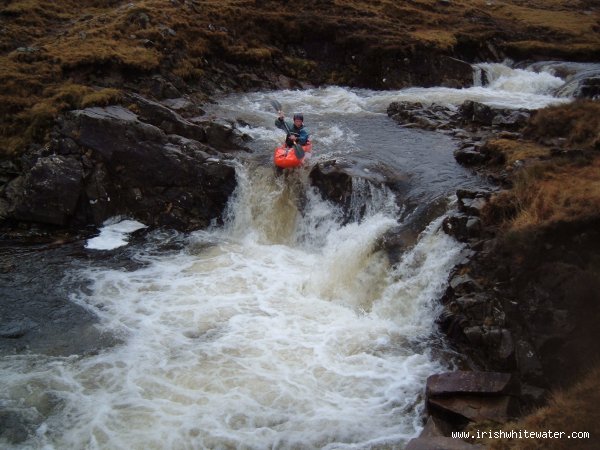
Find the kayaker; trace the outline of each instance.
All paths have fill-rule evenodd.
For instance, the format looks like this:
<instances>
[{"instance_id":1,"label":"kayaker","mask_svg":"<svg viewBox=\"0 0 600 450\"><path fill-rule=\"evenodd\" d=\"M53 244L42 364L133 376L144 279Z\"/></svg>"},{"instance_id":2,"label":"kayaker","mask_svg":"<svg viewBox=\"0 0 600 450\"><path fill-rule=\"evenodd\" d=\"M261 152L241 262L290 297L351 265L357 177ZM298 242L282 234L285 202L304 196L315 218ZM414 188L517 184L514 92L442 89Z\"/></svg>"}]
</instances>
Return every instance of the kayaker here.
<instances>
[{"instance_id":1,"label":"kayaker","mask_svg":"<svg viewBox=\"0 0 600 450\"><path fill-rule=\"evenodd\" d=\"M301 145L306 145L309 139L309 134L303 123L303 113L295 113L293 116L293 123L285 121L283 111L278 111L279 116L275 121L275 125L288 133L286 137L286 147L292 147L297 143Z\"/></svg>"}]
</instances>

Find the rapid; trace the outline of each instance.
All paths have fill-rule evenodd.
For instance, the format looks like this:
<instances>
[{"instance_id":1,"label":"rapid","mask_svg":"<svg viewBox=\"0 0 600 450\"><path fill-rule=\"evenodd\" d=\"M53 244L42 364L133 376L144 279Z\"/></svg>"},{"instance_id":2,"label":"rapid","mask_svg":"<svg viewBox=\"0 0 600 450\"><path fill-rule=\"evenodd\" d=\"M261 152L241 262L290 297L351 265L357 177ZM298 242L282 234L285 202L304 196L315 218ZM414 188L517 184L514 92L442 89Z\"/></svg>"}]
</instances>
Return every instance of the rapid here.
<instances>
[{"instance_id":1,"label":"rapid","mask_svg":"<svg viewBox=\"0 0 600 450\"><path fill-rule=\"evenodd\" d=\"M102 239L81 244L91 258L65 261L62 281L70 301L95 314L99 331L114 338L114 343L94 353L60 356L31 352L1 355L0 364L0 407L29 432L19 443L0 438L2 448L45 449L316 449L401 448L422 429L423 391L426 377L453 366L451 352L445 348L435 323L448 274L463 252L463 246L440 230L444 215L453 208L456 188L484 186L486 181L457 165L451 153L458 143L451 136L400 127L384 114L389 102L401 100L442 103L457 108L466 98L511 108L536 108L568 100L551 94L563 84L556 76L497 65L483 68L497 77L486 86L476 85L469 89L414 88L397 91L356 90L339 87L239 94L219 98L206 112L238 121L243 132L250 136L252 153L240 154L233 162L239 183L228 205L224 222L186 235L172 230L143 230L144 225L118 217L105 227ZM271 166L272 149L284 136L272 125L275 115L268 100L276 98L289 114L302 110L313 140L314 155L306 168L282 175ZM351 211L323 199L308 180L311 165L330 159L345 162L353 174ZM398 258L392 261L381 242L390 230L412 236ZM399 194L380 182L390 173L405 180L407 188ZM120 267L104 256L122 249L133 263ZM128 242L129 233L139 233Z\"/></svg>"}]
</instances>

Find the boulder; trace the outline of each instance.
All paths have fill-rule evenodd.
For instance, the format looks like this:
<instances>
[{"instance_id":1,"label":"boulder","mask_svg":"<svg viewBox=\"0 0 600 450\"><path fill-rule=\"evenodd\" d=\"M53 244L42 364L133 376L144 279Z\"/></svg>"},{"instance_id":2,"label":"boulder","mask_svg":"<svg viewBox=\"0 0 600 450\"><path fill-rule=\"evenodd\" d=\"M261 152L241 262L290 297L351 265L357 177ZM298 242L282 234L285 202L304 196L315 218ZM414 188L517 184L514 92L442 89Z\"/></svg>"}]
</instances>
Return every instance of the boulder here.
<instances>
[{"instance_id":1,"label":"boulder","mask_svg":"<svg viewBox=\"0 0 600 450\"><path fill-rule=\"evenodd\" d=\"M455 426L461 426L470 421L478 422L479 421L490 420L498 422L504 422L514 416L518 407L518 402L514 396L519 393L519 385L515 377L511 373L467 371L456 371L429 376L426 386L427 407L430 413L435 417L441 418Z\"/></svg>"},{"instance_id":2,"label":"boulder","mask_svg":"<svg viewBox=\"0 0 600 450\"><path fill-rule=\"evenodd\" d=\"M481 212L488 202L487 198L481 197L474 198L459 198L458 205L459 211L472 216L480 216Z\"/></svg>"},{"instance_id":3,"label":"boulder","mask_svg":"<svg viewBox=\"0 0 600 450\"><path fill-rule=\"evenodd\" d=\"M317 188L322 197L340 206L343 210L347 219L357 219L363 215L368 202L372 195L371 187L380 188L387 188L400 195L406 192L408 185L407 177L395 172L390 168L382 164L372 168L358 168L353 161L342 159L333 159L319 162L311 170L309 175L311 184ZM355 184L358 188L354 188Z\"/></svg>"},{"instance_id":4,"label":"boulder","mask_svg":"<svg viewBox=\"0 0 600 450\"><path fill-rule=\"evenodd\" d=\"M467 274L456 274L449 279L449 285L453 293L458 296L475 292L481 291L482 289L481 285L475 280Z\"/></svg>"},{"instance_id":5,"label":"boulder","mask_svg":"<svg viewBox=\"0 0 600 450\"><path fill-rule=\"evenodd\" d=\"M455 301L461 310L471 319L477 323L482 323L486 317L491 314L491 300L486 295L477 293L478 294L468 294L463 296L457 297Z\"/></svg>"},{"instance_id":6,"label":"boulder","mask_svg":"<svg viewBox=\"0 0 600 450\"><path fill-rule=\"evenodd\" d=\"M477 149L477 148L473 146L460 149L454 150L454 157L458 163L467 166L479 165L484 163L487 161L488 157Z\"/></svg>"},{"instance_id":7,"label":"boulder","mask_svg":"<svg viewBox=\"0 0 600 450\"><path fill-rule=\"evenodd\" d=\"M59 118L48 147L33 149L21 158L21 172L9 180L3 188L0 203L0 217L10 220L66 227L79 227L91 224L100 225L108 218L119 215L131 217L151 226L166 226L183 230L198 229L220 219L229 197L236 185L235 169L229 159L208 144L211 139L205 128L181 118L178 114L162 105L132 94L140 115L120 106L96 107L72 111ZM225 138L218 138L219 145L232 149L237 147L225 143Z\"/></svg>"},{"instance_id":8,"label":"boulder","mask_svg":"<svg viewBox=\"0 0 600 450\"><path fill-rule=\"evenodd\" d=\"M209 119L202 117L193 119L193 122L201 126L206 134L206 142L213 148L221 152L246 151L250 151L244 146L244 142L250 137L242 133L236 128L235 122L230 121L223 119Z\"/></svg>"},{"instance_id":9,"label":"boulder","mask_svg":"<svg viewBox=\"0 0 600 450\"><path fill-rule=\"evenodd\" d=\"M314 166L310 173L311 184L316 187L322 196L326 199L343 207L348 207L352 190L352 177L344 170L349 166L343 162L340 163L335 160L321 162Z\"/></svg>"},{"instance_id":10,"label":"boulder","mask_svg":"<svg viewBox=\"0 0 600 450\"><path fill-rule=\"evenodd\" d=\"M147 225L168 226L180 229L191 229L206 226L213 220L219 218L235 185L235 169L214 150L199 141L175 135L169 135L154 125L142 122L137 115L121 107L114 106L105 108L91 108L74 112L64 121L61 132L81 146L90 149L94 165L85 181L86 205L83 220L97 224L114 215L126 215L133 216ZM171 116L163 110L164 123ZM158 111L165 107L152 105Z\"/></svg>"},{"instance_id":11,"label":"boulder","mask_svg":"<svg viewBox=\"0 0 600 450\"><path fill-rule=\"evenodd\" d=\"M449 215L444 218L442 225L444 232L461 242L468 242L474 239L480 239L483 229L481 221L478 217L474 217L461 213L455 213Z\"/></svg>"},{"instance_id":12,"label":"boulder","mask_svg":"<svg viewBox=\"0 0 600 450\"><path fill-rule=\"evenodd\" d=\"M518 130L523 128L527 123L529 119L531 114L526 111L518 111L506 111L496 115L492 120L492 126L496 128L500 128L506 130Z\"/></svg>"},{"instance_id":13,"label":"boulder","mask_svg":"<svg viewBox=\"0 0 600 450\"><path fill-rule=\"evenodd\" d=\"M76 209L80 197L83 184L83 168L81 162L74 158L56 155L39 158L33 167L24 176L15 178L5 192L9 206L6 212L7 217L15 220L37 222L45 224L62 226L66 225Z\"/></svg>"}]
</instances>

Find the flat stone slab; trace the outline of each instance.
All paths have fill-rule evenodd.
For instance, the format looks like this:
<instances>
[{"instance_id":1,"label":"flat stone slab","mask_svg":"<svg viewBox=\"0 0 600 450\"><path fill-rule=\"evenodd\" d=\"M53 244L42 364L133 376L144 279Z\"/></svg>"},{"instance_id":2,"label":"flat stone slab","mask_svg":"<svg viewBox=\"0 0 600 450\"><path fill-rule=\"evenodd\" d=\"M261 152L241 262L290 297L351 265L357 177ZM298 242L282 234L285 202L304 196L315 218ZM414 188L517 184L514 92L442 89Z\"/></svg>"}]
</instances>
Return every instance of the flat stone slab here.
<instances>
[{"instance_id":1,"label":"flat stone slab","mask_svg":"<svg viewBox=\"0 0 600 450\"><path fill-rule=\"evenodd\" d=\"M427 397L448 396L458 394L503 395L516 392L516 384L511 373L491 372L463 371L456 371L432 375L427 379L426 388Z\"/></svg>"}]
</instances>

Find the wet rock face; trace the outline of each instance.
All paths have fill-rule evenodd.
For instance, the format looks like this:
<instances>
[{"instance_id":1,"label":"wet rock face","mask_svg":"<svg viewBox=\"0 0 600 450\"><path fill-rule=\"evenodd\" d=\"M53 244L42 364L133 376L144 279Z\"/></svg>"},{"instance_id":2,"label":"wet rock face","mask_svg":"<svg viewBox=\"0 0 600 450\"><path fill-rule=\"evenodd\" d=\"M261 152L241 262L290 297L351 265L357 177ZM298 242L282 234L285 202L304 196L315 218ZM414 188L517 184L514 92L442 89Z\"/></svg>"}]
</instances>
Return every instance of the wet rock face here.
<instances>
[{"instance_id":1,"label":"wet rock face","mask_svg":"<svg viewBox=\"0 0 600 450\"><path fill-rule=\"evenodd\" d=\"M352 177L344 171L344 167L337 164L336 161L327 161L316 165L310 173L311 184L317 188L323 197L343 207L348 208L352 189Z\"/></svg>"},{"instance_id":2,"label":"wet rock face","mask_svg":"<svg viewBox=\"0 0 600 450\"><path fill-rule=\"evenodd\" d=\"M7 214L18 220L25 221L39 222L62 226L66 225L70 216L75 212L83 184L83 168L81 162L77 159L59 155L53 155L39 158L33 167L23 176L17 178L12 181L7 192L9 201L12 206L8 209Z\"/></svg>"},{"instance_id":3,"label":"wet rock face","mask_svg":"<svg viewBox=\"0 0 600 450\"><path fill-rule=\"evenodd\" d=\"M211 221L219 219L229 197L236 185L235 172L228 158L219 151L238 151L243 149L241 136L232 125L203 119L200 124L189 121L167 107L133 94L138 114L119 106L97 107L71 112L61 119L49 148L32 157L33 163L9 183L4 193L4 201L0 203L0 212L4 217L17 221L66 226L83 226L90 223L98 225L108 218L117 215L126 215L137 219L148 225L163 226L186 230L207 226Z\"/></svg>"},{"instance_id":4,"label":"wet rock face","mask_svg":"<svg viewBox=\"0 0 600 450\"><path fill-rule=\"evenodd\" d=\"M316 187L324 198L340 206L348 219L352 218L362 217L365 211L352 211L357 206L352 204L354 188L352 184L362 181L368 182L375 186L385 187L397 194L403 195L409 185L407 179L403 174L395 173L389 168L383 166L368 171L357 169L354 163L341 159L333 159L320 162L313 167L309 175L311 184ZM368 202L370 198L364 198L365 193L359 193L363 197L363 201Z\"/></svg>"}]
</instances>

